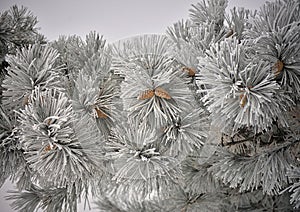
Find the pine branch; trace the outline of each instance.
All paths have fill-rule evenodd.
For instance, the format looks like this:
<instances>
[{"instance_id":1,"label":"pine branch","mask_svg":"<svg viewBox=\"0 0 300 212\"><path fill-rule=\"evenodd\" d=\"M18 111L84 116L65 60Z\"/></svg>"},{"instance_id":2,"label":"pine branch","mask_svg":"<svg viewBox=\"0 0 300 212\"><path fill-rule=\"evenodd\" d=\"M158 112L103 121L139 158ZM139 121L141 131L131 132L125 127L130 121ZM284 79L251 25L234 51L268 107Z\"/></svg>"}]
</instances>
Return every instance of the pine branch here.
<instances>
[{"instance_id":1,"label":"pine branch","mask_svg":"<svg viewBox=\"0 0 300 212\"><path fill-rule=\"evenodd\" d=\"M295 208L299 208L300 206L300 181L299 183L300 175L300 171L299 167L290 167L290 169L288 169L287 174L288 177L293 183L286 189L283 191L288 191L292 194L291 195L290 203L295 205L294 206Z\"/></svg>"},{"instance_id":2,"label":"pine branch","mask_svg":"<svg viewBox=\"0 0 300 212\"><path fill-rule=\"evenodd\" d=\"M126 212L126 210L121 209L112 202L109 198L105 197L102 197L98 198L96 202L95 201L98 211L103 212L109 211L114 212Z\"/></svg>"},{"instance_id":3,"label":"pine branch","mask_svg":"<svg viewBox=\"0 0 300 212\"><path fill-rule=\"evenodd\" d=\"M192 194L196 195L197 194L212 193L219 192L221 189L222 185L220 181L214 177L214 175L210 172L207 170L212 166L200 158L188 158L182 163L183 168L183 172L185 177L185 190Z\"/></svg>"},{"instance_id":4,"label":"pine branch","mask_svg":"<svg viewBox=\"0 0 300 212\"><path fill-rule=\"evenodd\" d=\"M202 1L196 4L197 5L192 5L193 9L190 9L190 17L193 23L197 25L204 25L202 24L209 25L214 25L215 31L219 32L223 26L224 22L225 9L227 6L227 0L220 0L222 1L215 0L205 1L207 0L202 0Z\"/></svg>"},{"instance_id":5,"label":"pine branch","mask_svg":"<svg viewBox=\"0 0 300 212\"><path fill-rule=\"evenodd\" d=\"M289 156L290 152L284 148L279 148L281 149L271 151L267 153L263 153L250 157L244 157L238 156L228 152L222 151L218 151L217 155L220 160L214 163L210 169L217 178L222 179L223 182L233 188L239 188L239 192L252 191L262 187L263 192L271 195L275 195L279 193L289 182L286 176L286 171L290 168L293 163L293 159Z\"/></svg>"},{"instance_id":6,"label":"pine branch","mask_svg":"<svg viewBox=\"0 0 300 212\"><path fill-rule=\"evenodd\" d=\"M143 126L139 127L133 124L130 128L123 128L125 124L123 124L123 127L116 130L113 135L109 140L106 147L107 157L109 160L112 168L113 181L115 181L117 185L117 189L120 194L132 195L133 199L142 201L145 198L156 198L165 196L178 182L182 176L181 175L180 167L178 167L178 162L175 158L162 155L153 145L156 141L157 138L155 134L149 127Z\"/></svg>"},{"instance_id":7,"label":"pine branch","mask_svg":"<svg viewBox=\"0 0 300 212\"><path fill-rule=\"evenodd\" d=\"M133 194L129 194L125 191L122 191L124 193L117 193L121 191L115 188L117 187L115 186L107 186L106 190L102 191L100 198L99 196L96 202L97 208L97 209L104 212L108 211L119 212L134 211L138 212L157 211L163 211L163 207L158 199L142 199L135 201L131 201L132 195Z\"/></svg>"},{"instance_id":8,"label":"pine branch","mask_svg":"<svg viewBox=\"0 0 300 212\"><path fill-rule=\"evenodd\" d=\"M104 37L93 31L92 31L86 36L86 40L84 42L79 36L61 36L58 40L53 42L52 46L57 49L60 54L58 61L61 66L63 64L64 70L60 73L64 79L66 85L66 89L71 97L74 91L74 81L76 81L79 74L80 73L86 74L95 77L103 79L109 73L112 59L110 52L110 48L106 45L106 41Z\"/></svg>"},{"instance_id":9,"label":"pine branch","mask_svg":"<svg viewBox=\"0 0 300 212\"><path fill-rule=\"evenodd\" d=\"M106 77L105 79L100 79L97 77L92 77L88 75L80 74L79 75L75 83L75 88L72 100L73 107L78 116L84 116L89 118L94 125L98 127L102 134L107 137L110 133L111 127L113 127L117 121L122 119L122 108L120 102L119 95L119 91L117 87L117 82L113 79L111 75Z\"/></svg>"},{"instance_id":10,"label":"pine branch","mask_svg":"<svg viewBox=\"0 0 300 212\"><path fill-rule=\"evenodd\" d=\"M39 182L41 180L47 184L54 181L56 186L64 186L79 179L82 180L83 185L88 185L94 176L100 175L101 171L101 162L102 152L98 144L101 140L97 131L92 128L89 122L82 120L75 120L71 105L69 101L64 94L55 90L47 90L43 92L37 87L31 95L30 103L19 113L19 120L23 134L21 142L25 150L25 157L27 162L33 170L35 177ZM90 129L90 131L83 131L83 129ZM90 159L89 154L94 160Z\"/></svg>"},{"instance_id":11,"label":"pine branch","mask_svg":"<svg viewBox=\"0 0 300 212\"><path fill-rule=\"evenodd\" d=\"M16 4L9 9L9 10L4 12L0 14L0 40L5 42L7 46L11 42L15 47L19 47L27 44L33 44L37 36L37 28L36 26L38 22L37 19L27 8L23 7L19 8ZM5 53L10 53L16 49L12 49Z\"/></svg>"},{"instance_id":12,"label":"pine branch","mask_svg":"<svg viewBox=\"0 0 300 212\"><path fill-rule=\"evenodd\" d=\"M182 76L183 74L178 68L173 58L168 55L169 42L166 37L153 35L154 36L143 36L135 38L125 43L126 48L119 50L127 58L120 58L119 69L125 78L121 85L121 97L123 100L124 106L124 110L128 112L128 116L132 119L139 122L144 122L153 126L161 126L168 121L170 121L175 118L175 114L180 112L194 104L195 104L195 100ZM130 52L124 52L131 48Z\"/></svg>"},{"instance_id":13,"label":"pine branch","mask_svg":"<svg viewBox=\"0 0 300 212\"><path fill-rule=\"evenodd\" d=\"M284 130L288 131L287 132L287 135L290 137L292 137L292 140L300 140L300 127L299 129L300 121L300 106L299 101L295 106L291 108L291 110L285 112L284 115L285 116L287 117L288 128Z\"/></svg>"},{"instance_id":14,"label":"pine branch","mask_svg":"<svg viewBox=\"0 0 300 212\"><path fill-rule=\"evenodd\" d=\"M3 93L3 104L12 109L18 110L28 104L30 97L31 92L35 89L36 86L40 86L42 90L43 89L48 89L53 88L62 90L62 87L59 78L58 72L60 71L61 67L57 66L56 61L58 54L53 48L39 44L35 44L23 49L18 50L16 55L10 55L8 58L10 65L7 76L3 82L3 88L5 89Z\"/></svg>"},{"instance_id":15,"label":"pine branch","mask_svg":"<svg viewBox=\"0 0 300 212\"><path fill-rule=\"evenodd\" d=\"M175 43L180 43L180 41L189 42L192 36L192 34L191 30L192 30L190 21L189 20L183 21L185 20L181 20L174 24L173 25L172 27L168 27L166 33Z\"/></svg>"},{"instance_id":16,"label":"pine branch","mask_svg":"<svg viewBox=\"0 0 300 212\"><path fill-rule=\"evenodd\" d=\"M20 131L16 126L16 119L7 115L10 113L6 109L0 106L0 147L1 155L0 153L1 158L0 171L0 187L2 186L6 179L10 177L13 181L16 177L16 173L19 168L24 164L23 150L22 149L19 141L21 136Z\"/></svg>"},{"instance_id":17,"label":"pine branch","mask_svg":"<svg viewBox=\"0 0 300 212\"><path fill-rule=\"evenodd\" d=\"M251 25L252 25L251 29L247 35L251 38L257 38L266 32L267 33L279 30L285 27L287 27L294 22L300 22L299 15L299 2L293 0L289 1L276 0L272 2L267 2L262 6L258 12L258 16L251 20Z\"/></svg>"},{"instance_id":18,"label":"pine branch","mask_svg":"<svg viewBox=\"0 0 300 212\"><path fill-rule=\"evenodd\" d=\"M273 79L272 75L268 74L269 66L264 63L259 62L258 64L254 63L245 64L244 55L245 51L243 46L234 39L225 41L215 45L209 50L209 56L200 60L199 65L202 70L202 74L196 79L199 86L203 84L207 86L206 94L202 99L208 107L208 110L213 113L212 117L212 121L217 120L216 124L222 128L224 133L233 135L239 128L246 127L250 127L254 129L255 133L259 133L268 128L276 118L284 127L286 123L285 117L281 117L281 112L286 110L293 104L292 100L281 91L278 85Z\"/></svg>"},{"instance_id":19,"label":"pine branch","mask_svg":"<svg viewBox=\"0 0 300 212\"><path fill-rule=\"evenodd\" d=\"M235 190L232 190L229 194L227 198L230 203L231 206L229 210L242 212L243 211L269 211L273 210L278 211L294 211L292 207L289 203L288 200L289 196L287 194L283 194L275 196L270 196L263 193L261 189L260 189L250 192L239 193Z\"/></svg>"},{"instance_id":20,"label":"pine branch","mask_svg":"<svg viewBox=\"0 0 300 212\"><path fill-rule=\"evenodd\" d=\"M192 194L183 190L184 189L176 189L178 190L174 190L173 194L170 198L163 201L164 205L164 211L176 211L187 212L192 211L190 212L202 211L206 212L213 211L219 211L229 209L229 206L225 199L225 195L221 193L216 193L196 194Z\"/></svg>"},{"instance_id":21,"label":"pine branch","mask_svg":"<svg viewBox=\"0 0 300 212\"><path fill-rule=\"evenodd\" d=\"M230 15L227 16L225 15L228 26L228 32L227 30L226 38L233 37L238 37L236 38L240 41L244 39L245 35L244 36L245 31L251 27L251 24L249 24L250 20L250 18L254 18L255 14L256 13L252 13L251 11L244 8L238 8L238 10L235 6L234 8L230 10Z\"/></svg>"},{"instance_id":22,"label":"pine branch","mask_svg":"<svg viewBox=\"0 0 300 212\"><path fill-rule=\"evenodd\" d=\"M300 28L299 23L295 22L293 23L281 28L274 29L270 32L267 32L263 35L257 38L255 45L253 47L256 52L256 57L260 60L265 60L269 62L272 68L272 72L276 80L280 85L282 89L286 91L288 95L292 97L299 98L300 94L299 92L300 88L300 61L298 56L296 56L300 54L300 38L299 34Z\"/></svg>"},{"instance_id":23,"label":"pine branch","mask_svg":"<svg viewBox=\"0 0 300 212\"><path fill-rule=\"evenodd\" d=\"M59 211L68 212L77 211L77 198L76 193L68 194L67 189L63 188L48 187L42 188L33 184L30 189L22 192L14 191L10 191L11 195L7 196L7 200L14 200L12 207L17 210L28 212L37 211L38 209L42 209L45 211Z\"/></svg>"},{"instance_id":24,"label":"pine branch","mask_svg":"<svg viewBox=\"0 0 300 212\"><path fill-rule=\"evenodd\" d=\"M208 124L207 114L201 109L191 109L191 112L187 113L186 112L181 115L177 115L176 119L166 125L162 128L163 132L162 134L162 138L159 145L161 149L165 152L164 154L172 156L178 158L180 161L180 158L184 159L188 155L193 152L202 147L205 141L207 136Z\"/></svg>"}]
</instances>

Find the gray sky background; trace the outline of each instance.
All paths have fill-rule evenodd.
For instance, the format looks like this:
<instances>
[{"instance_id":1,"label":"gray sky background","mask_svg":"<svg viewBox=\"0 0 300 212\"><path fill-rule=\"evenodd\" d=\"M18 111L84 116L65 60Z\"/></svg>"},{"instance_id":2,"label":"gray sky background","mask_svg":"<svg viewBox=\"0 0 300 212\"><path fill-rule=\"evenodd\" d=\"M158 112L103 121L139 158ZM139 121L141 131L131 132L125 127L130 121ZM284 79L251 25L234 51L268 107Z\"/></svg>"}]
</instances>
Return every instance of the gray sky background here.
<instances>
[{"instance_id":1,"label":"gray sky background","mask_svg":"<svg viewBox=\"0 0 300 212\"><path fill-rule=\"evenodd\" d=\"M164 33L166 28L179 20L188 18L188 11L191 7L190 4L196 4L199 0L84 0L48 0L0 0L1 10L5 10L14 4L27 6L38 18L39 22L38 26L41 28L41 32L50 40L57 39L60 34L69 35L76 34L85 37L90 31L94 30L102 34L110 42L129 37L134 35L150 33ZM243 6L250 9L256 8L264 2L264 0L229 0L229 4L228 8L235 6Z\"/></svg>"},{"instance_id":2,"label":"gray sky background","mask_svg":"<svg viewBox=\"0 0 300 212\"><path fill-rule=\"evenodd\" d=\"M61 35L79 35L83 37L91 31L95 31L103 35L108 42L112 42L139 34L156 33L160 34L165 32L166 28L179 20L188 18L191 5L203 0L84 0L29 0L0 0L0 12L5 11L14 4L26 6L37 17L39 22L40 32L46 36L50 40L55 40ZM244 7L250 9L258 9L266 0L229 0L228 9L235 7ZM8 181L0 190L0 212L14 212L9 206L9 202L3 200L7 190L13 189L13 187ZM83 211L82 206L79 211Z\"/></svg>"}]
</instances>

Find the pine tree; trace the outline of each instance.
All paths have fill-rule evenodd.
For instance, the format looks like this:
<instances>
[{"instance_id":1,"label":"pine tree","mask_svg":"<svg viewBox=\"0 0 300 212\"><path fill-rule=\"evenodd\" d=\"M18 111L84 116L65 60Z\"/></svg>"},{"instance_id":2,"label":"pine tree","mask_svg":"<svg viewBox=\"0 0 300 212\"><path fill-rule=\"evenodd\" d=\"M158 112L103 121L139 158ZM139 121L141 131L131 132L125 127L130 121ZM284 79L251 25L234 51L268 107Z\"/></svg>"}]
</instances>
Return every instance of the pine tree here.
<instances>
[{"instance_id":1,"label":"pine tree","mask_svg":"<svg viewBox=\"0 0 300 212\"><path fill-rule=\"evenodd\" d=\"M36 17L25 7L19 7L15 5L8 10L0 14L0 75L0 80L1 84L7 72L7 67L10 65L6 58L6 54L15 54L17 49L37 42L41 43L45 43L45 37L37 32L39 31L36 26L38 22ZM0 93L4 89L0 86Z\"/></svg>"},{"instance_id":2,"label":"pine tree","mask_svg":"<svg viewBox=\"0 0 300 212\"><path fill-rule=\"evenodd\" d=\"M267 2L257 11L251 11L244 8L234 8L226 14L227 0L204 0L190 7L190 19L179 21L167 29L165 35L141 35L109 44L96 32L89 33L85 40L76 36L62 36L54 42L42 42L36 37L33 42L27 42L24 37L14 36L27 45L15 46L12 51L2 51L9 66L2 82L0 115L1 185L8 178L16 184L18 190L9 192L8 199L13 200L12 207L20 211L77 211L77 203L83 199L89 205L91 201L95 202L98 211L181 211L296 211L300 208L299 178L300 118L299 111L300 89L300 3L296 0L278 0ZM2 30L1 37L11 37L12 29ZM31 22L24 29L32 30L35 22ZM1 19L9 15L5 12ZM18 11L15 6L11 11Z\"/></svg>"}]
</instances>

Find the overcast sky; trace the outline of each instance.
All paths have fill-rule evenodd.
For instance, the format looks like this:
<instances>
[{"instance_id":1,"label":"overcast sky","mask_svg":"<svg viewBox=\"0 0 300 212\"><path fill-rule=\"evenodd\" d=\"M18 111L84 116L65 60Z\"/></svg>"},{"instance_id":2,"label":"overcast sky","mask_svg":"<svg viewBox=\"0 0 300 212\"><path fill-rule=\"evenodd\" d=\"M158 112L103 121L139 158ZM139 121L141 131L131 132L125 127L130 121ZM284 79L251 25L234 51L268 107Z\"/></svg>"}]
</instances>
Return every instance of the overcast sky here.
<instances>
[{"instance_id":1,"label":"overcast sky","mask_svg":"<svg viewBox=\"0 0 300 212\"><path fill-rule=\"evenodd\" d=\"M40 32L46 36L49 40L53 40L57 39L59 35L71 35L75 34L83 37L91 31L95 31L103 35L109 42L113 42L125 38L140 34L155 33L164 33L167 27L181 19L187 19L189 15L188 11L191 7L191 5L203 0L84 0L20 0L0 0L0 11L2 12L15 4L25 6L37 17L39 22L38 26L41 28ZM235 7L245 7L249 9L258 9L266 0L229 0L228 9ZM11 183L6 183L0 190L0 211L7 212L12 212L4 198L8 189L12 189Z\"/></svg>"},{"instance_id":2,"label":"overcast sky","mask_svg":"<svg viewBox=\"0 0 300 212\"><path fill-rule=\"evenodd\" d=\"M129 37L134 35L150 33L164 33L166 28L179 20L188 18L189 10L191 4L195 4L200 0L84 0L48 0L1 0L1 10L5 10L14 4L27 6L38 18L39 22L38 26L41 28L41 32L50 40L57 39L59 35L71 35L76 34L85 37L90 31L94 30L103 35L110 42ZM250 9L257 8L261 5L264 0L229 0L229 4L228 8L235 6L243 6Z\"/></svg>"}]
</instances>

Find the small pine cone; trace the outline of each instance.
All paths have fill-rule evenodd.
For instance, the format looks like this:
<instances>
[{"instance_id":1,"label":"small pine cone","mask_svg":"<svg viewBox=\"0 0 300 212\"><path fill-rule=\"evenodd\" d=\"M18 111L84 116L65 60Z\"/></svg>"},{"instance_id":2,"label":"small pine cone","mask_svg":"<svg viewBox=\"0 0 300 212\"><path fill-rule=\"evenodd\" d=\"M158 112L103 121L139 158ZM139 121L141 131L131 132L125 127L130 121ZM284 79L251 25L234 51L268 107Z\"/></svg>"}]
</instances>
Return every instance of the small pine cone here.
<instances>
[{"instance_id":1,"label":"small pine cone","mask_svg":"<svg viewBox=\"0 0 300 212\"><path fill-rule=\"evenodd\" d=\"M29 94L25 94L22 101L22 106L28 105L30 102Z\"/></svg>"},{"instance_id":2,"label":"small pine cone","mask_svg":"<svg viewBox=\"0 0 300 212\"><path fill-rule=\"evenodd\" d=\"M242 93L240 96L240 106L243 107L246 105L247 101L247 97L245 93Z\"/></svg>"},{"instance_id":3,"label":"small pine cone","mask_svg":"<svg viewBox=\"0 0 300 212\"><path fill-rule=\"evenodd\" d=\"M225 36L227 38L231 37L234 33L234 30L232 28L230 29L229 30Z\"/></svg>"},{"instance_id":4,"label":"small pine cone","mask_svg":"<svg viewBox=\"0 0 300 212\"><path fill-rule=\"evenodd\" d=\"M275 76L278 76L282 71L284 67L284 65L282 61L280 60L276 60L278 61L274 64L273 69Z\"/></svg>"},{"instance_id":5,"label":"small pine cone","mask_svg":"<svg viewBox=\"0 0 300 212\"><path fill-rule=\"evenodd\" d=\"M96 114L98 119L99 118L107 118L107 115L101 110L97 108L95 108Z\"/></svg>"},{"instance_id":6,"label":"small pine cone","mask_svg":"<svg viewBox=\"0 0 300 212\"><path fill-rule=\"evenodd\" d=\"M155 94L153 90L145 90L147 91L143 91L138 97L139 100L143 100L152 98Z\"/></svg>"},{"instance_id":7,"label":"small pine cone","mask_svg":"<svg viewBox=\"0 0 300 212\"><path fill-rule=\"evenodd\" d=\"M187 67L184 67L183 70L184 71L189 75L187 76L194 77L196 73L195 69Z\"/></svg>"},{"instance_id":8,"label":"small pine cone","mask_svg":"<svg viewBox=\"0 0 300 212\"><path fill-rule=\"evenodd\" d=\"M171 99L171 97L168 92L163 89L164 88L157 87L155 90L155 94L158 98L159 97L166 99Z\"/></svg>"},{"instance_id":9,"label":"small pine cone","mask_svg":"<svg viewBox=\"0 0 300 212\"><path fill-rule=\"evenodd\" d=\"M56 148L56 145L54 144L50 145L52 144L48 144L43 150L44 153L46 153Z\"/></svg>"}]
</instances>

